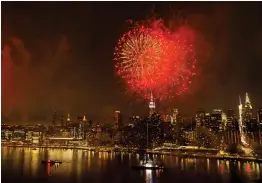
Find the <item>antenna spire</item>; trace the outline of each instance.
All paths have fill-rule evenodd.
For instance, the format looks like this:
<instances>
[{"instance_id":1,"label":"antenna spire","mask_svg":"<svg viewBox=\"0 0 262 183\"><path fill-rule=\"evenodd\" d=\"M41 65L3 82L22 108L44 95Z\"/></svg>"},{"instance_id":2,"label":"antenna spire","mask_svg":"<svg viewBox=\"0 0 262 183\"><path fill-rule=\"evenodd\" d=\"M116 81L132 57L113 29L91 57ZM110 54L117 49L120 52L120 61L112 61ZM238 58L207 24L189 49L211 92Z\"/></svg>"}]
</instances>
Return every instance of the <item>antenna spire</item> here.
<instances>
[{"instance_id":1,"label":"antenna spire","mask_svg":"<svg viewBox=\"0 0 262 183\"><path fill-rule=\"evenodd\" d=\"M248 93L246 93L246 99L245 97L246 103L250 103L250 99L248 95Z\"/></svg>"}]
</instances>

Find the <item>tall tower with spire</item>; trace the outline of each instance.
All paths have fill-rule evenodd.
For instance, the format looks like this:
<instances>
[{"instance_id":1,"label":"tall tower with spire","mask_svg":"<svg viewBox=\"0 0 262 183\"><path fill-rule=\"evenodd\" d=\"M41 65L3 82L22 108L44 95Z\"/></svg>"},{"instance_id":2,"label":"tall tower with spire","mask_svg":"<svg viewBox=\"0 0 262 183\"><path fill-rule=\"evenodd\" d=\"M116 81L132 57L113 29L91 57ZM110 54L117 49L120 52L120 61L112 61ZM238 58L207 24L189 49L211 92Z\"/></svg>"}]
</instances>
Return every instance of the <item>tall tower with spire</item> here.
<instances>
[{"instance_id":1,"label":"tall tower with spire","mask_svg":"<svg viewBox=\"0 0 262 183\"><path fill-rule=\"evenodd\" d=\"M239 128L241 133L241 131L243 126L242 122L242 118L243 106L242 105L241 96L239 96Z\"/></svg>"},{"instance_id":2,"label":"tall tower with spire","mask_svg":"<svg viewBox=\"0 0 262 183\"><path fill-rule=\"evenodd\" d=\"M252 109L252 107L248 93L246 93L245 100L245 107L248 108Z\"/></svg>"},{"instance_id":3,"label":"tall tower with spire","mask_svg":"<svg viewBox=\"0 0 262 183\"><path fill-rule=\"evenodd\" d=\"M66 125L68 125L71 121L70 114L68 114L67 117L66 121Z\"/></svg>"},{"instance_id":4,"label":"tall tower with spire","mask_svg":"<svg viewBox=\"0 0 262 183\"><path fill-rule=\"evenodd\" d=\"M246 129L248 124L251 122L253 114L252 116L252 106L248 93L246 93L245 96L245 100L243 104L242 103L240 95L239 98L239 103L240 101L239 108L239 124L240 130L244 130Z\"/></svg>"},{"instance_id":5,"label":"tall tower with spire","mask_svg":"<svg viewBox=\"0 0 262 183\"><path fill-rule=\"evenodd\" d=\"M149 104L149 108L150 112L149 110L150 117L154 112L155 114L155 109L156 107L152 92L151 90L151 94Z\"/></svg>"},{"instance_id":6,"label":"tall tower with spire","mask_svg":"<svg viewBox=\"0 0 262 183\"><path fill-rule=\"evenodd\" d=\"M68 114L67 117L67 122L70 122L71 121L70 116L70 114Z\"/></svg>"},{"instance_id":7,"label":"tall tower with spire","mask_svg":"<svg viewBox=\"0 0 262 183\"><path fill-rule=\"evenodd\" d=\"M85 115L84 114L83 121L84 122L88 121L87 120Z\"/></svg>"},{"instance_id":8,"label":"tall tower with spire","mask_svg":"<svg viewBox=\"0 0 262 183\"><path fill-rule=\"evenodd\" d=\"M252 116L252 107L250 99L248 93L246 93L245 98L245 103L243 107L243 111L242 115L243 114L242 116L243 124L245 127L251 122Z\"/></svg>"}]
</instances>

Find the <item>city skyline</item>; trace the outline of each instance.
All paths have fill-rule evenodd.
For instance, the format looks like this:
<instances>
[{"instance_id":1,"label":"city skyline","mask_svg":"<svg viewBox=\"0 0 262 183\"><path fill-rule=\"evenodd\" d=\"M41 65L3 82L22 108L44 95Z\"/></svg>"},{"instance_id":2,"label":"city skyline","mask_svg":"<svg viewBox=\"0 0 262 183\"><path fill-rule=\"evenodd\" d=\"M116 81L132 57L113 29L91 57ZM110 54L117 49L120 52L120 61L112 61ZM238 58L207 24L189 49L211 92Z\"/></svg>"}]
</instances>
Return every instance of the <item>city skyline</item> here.
<instances>
[{"instance_id":1,"label":"city skyline","mask_svg":"<svg viewBox=\"0 0 262 183\"><path fill-rule=\"evenodd\" d=\"M168 6L162 3L140 3L99 3L83 2L78 4L72 3L53 3L19 2L17 8L10 2L3 2L2 7L2 33L2 98L2 121L33 121L40 120L49 124L52 119L52 113L56 111L65 115L70 112L73 116L86 115L92 120L102 121L107 117L112 117L115 110L120 110L125 116L136 115L148 115L148 102L137 96L127 92L124 84L114 73L113 51L119 36L128 29L125 23L128 19L143 20L152 15L152 11L160 17L170 20L170 15L163 10ZM237 110L239 94L248 92L255 112L262 106L262 90L260 78L261 58L260 42L262 41L261 6L255 3L177 3L168 3L177 10L181 11L188 23L194 27L201 37L198 49L204 49L200 54L197 65L198 73L189 92L168 101L164 101L159 104L163 108L178 108L185 114L192 115L200 108L210 111L216 108ZM58 7L63 6L63 10Z\"/></svg>"},{"instance_id":2,"label":"city skyline","mask_svg":"<svg viewBox=\"0 0 262 183\"><path fill-rule=\"evenodd\" d=\"M142 116L137 114L133 114L129 116L125 115L119 110L112 111L112 115L102 120L96 120L89 118L86 114L74 115L73 116L69 113L65 114L66 113L57 113L57 110L53 111L52 119L45 120L43 124L42 121L36 121L38 125L42 124L44 125L63 126L71 122L77 123L86 122L90 122L96 124L104 125L104 124L108 125L109 124L114 125L119 124L118 120L121 120L120 124L124 125L133 124L132 119L136 118L139 119L144 119L149 117L155 114L160 115L161 120L164 122L168 122L172 124L176 122L177 115L178 115L188 122L191 121L190 124L193 121L200 124L199 120L201 115L205 116L209 116L213 114L221 114L225 121L225 123L232 123L233 118L240 122L239 126L247 126L242 123L242 118L248 115L248 121L252 119L260 126L262 123L261 121L262 119L261 113L262 107L254 109L248 93L246 93L243 101L241 95L239 95L239 102L238 109L236 110L232 108L227 109L215 108L209 111L201 108L195 110L194 114L190 115L182 113L179 109L175 108L169 109L164 111L158 108L156 105L152 95L148 103L148 114ZM6 125L11 123L2 122L2 124ZM15 123L12 125L19 125L19 123ZM25 122L28 125L33 123Z\"/></svg>"}]
</instances>

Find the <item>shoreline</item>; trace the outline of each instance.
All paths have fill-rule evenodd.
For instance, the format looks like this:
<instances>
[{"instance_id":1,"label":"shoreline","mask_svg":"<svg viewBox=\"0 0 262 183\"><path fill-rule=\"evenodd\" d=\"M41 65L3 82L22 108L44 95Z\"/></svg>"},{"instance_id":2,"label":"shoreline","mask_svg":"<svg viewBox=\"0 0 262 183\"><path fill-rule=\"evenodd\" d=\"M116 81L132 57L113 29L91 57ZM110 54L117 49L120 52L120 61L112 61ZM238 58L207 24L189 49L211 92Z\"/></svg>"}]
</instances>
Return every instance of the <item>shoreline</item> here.
<instances>
[{"instance_id":1,"label":"shoreline","mask_svg":"<svg viewBox=\"0 0 262 183\"><path fill-rule=\"evenodd\" d=\"M253 162L262 163L262 159L249 156L236 156L220 155L216 155L196 154L191 154L183 153L169 152L161 151L145 150L147 154L164 155L175 156L183 158L197 158L202 159L200 158L211 159L223 160L236 161L240 161L245 162L249 161ZM135 153L137 154L139 150L135 149L112 147L101 147L103 146L97 147L77 147L57 146L46 146L40 145L36 146L28 145L11 145L1 144L1 147L21 148L33 148L52 149L59 149L84 150L98 152L105 152L109 153L116 152L122 152Z\"/></svg>"}]
</instances>

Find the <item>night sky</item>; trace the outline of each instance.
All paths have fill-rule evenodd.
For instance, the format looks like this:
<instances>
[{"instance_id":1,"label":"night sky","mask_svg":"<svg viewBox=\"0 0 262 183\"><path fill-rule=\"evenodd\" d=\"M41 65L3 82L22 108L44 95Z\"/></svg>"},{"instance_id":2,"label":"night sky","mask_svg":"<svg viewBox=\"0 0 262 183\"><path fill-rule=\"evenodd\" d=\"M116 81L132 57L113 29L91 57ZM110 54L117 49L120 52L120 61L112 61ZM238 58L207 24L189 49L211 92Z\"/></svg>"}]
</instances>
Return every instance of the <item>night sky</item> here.
<instances>
[{"instance_id":1,"label":"night sky","mask_svg":"<svg viewBox=\"0 0 262 183\"><path fill-rule=\"evenodd\" d=\"M246 91L250 93L251 101L256 111L262 104L262 4L258 2L219 2L168 2L164 3L148 2L141 3L137 2L2 2L2 57L2 85L2 122L35 122L44 121L46 125L51 122L52 114L55 109L59 115L70 113L73 118L86 114L88 119L102 122L112 117L115 109L121 110L124 116L135 115L145 115L148 111L145 101L126 92L124 83L114 74L114 67L113 54L117 41L124 32L128 30L127 19L143 20L153 16L164 18L165 22L171 22L178 19L193 27L197 36L197 77L193 79L193 83L188 93L169 101L162 102L160 106L163 111L169 108L179 108L183 114L191 114L199 108L204 108L207 112L217 107L226 110L233 107L236 111L239 93L244 96Z\"/></svg>"}]
</instances>

